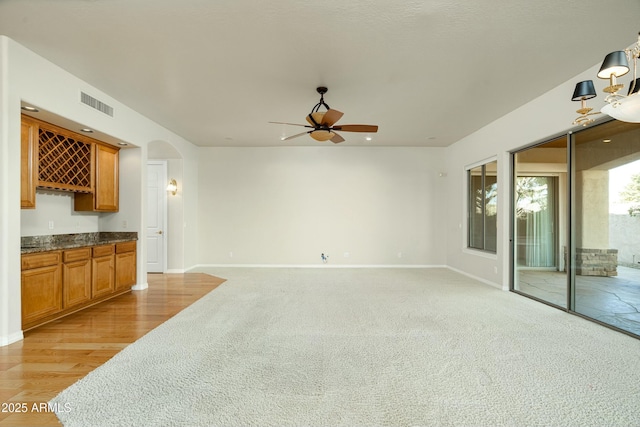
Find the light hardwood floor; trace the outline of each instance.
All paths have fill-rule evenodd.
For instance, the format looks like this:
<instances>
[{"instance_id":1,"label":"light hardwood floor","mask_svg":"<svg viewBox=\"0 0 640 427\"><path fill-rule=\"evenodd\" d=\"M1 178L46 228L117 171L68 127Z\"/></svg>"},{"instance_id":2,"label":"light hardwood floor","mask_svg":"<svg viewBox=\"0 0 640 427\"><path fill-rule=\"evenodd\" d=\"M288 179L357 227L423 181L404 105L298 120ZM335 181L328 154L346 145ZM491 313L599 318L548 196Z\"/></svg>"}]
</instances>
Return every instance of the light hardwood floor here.
<instances>
[{"instance_id":1,"label":"light hardwood floor","mask_svg":"<svg viewBox=\"0 0 640 427\"><path fill-rule=\"evenodd\" d=\"M199 274L148 274L149 289L141 291L134 291L24 333L24 340L4 347L0 347L0 426L61 426L55 414L46 410L46 403L60 392L108 360L125 347L223 283L225 279Z\"/></svg>"}]
</instances>

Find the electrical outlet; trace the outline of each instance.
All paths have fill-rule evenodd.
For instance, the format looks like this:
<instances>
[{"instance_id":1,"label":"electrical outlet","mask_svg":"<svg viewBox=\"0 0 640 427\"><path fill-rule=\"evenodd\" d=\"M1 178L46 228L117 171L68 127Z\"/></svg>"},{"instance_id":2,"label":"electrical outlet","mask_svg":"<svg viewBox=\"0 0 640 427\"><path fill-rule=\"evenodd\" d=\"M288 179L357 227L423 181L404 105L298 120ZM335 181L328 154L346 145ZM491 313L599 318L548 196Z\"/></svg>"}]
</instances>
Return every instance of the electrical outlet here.
<instances>
[{"instance_id":1,"label":"electrical outlet","mask_svg":"<svg viewBox=\"0 0 640 427\"><path fill-rule=\"evenodd\" d=\"M402 252L398 252L397 255L398 258L402 258L403 255Z\"/></svg>"},{"instance_id":2,"label":"electrical outlet","mask_svg":"<svg viewBox=\"0 0 640 427\"><path fill-rule=\"evenodd\" d=\"M49 220L48 223L48 228L51 230L55 229L54 228L54 222L53 220Z\"/></svg>"},{"instance_id":3,"label":"electrical outlet","mask_svg":"<svg viewBox=\"0 0 640 427\"><path fill-rule=\"evenodd\" d=\"M233 253L231 250L229 253L229 257L232 258L233 257Z\"/></svg>"},{"instance_id":4,"label":"electrical outlet","mask_svg":"<svg viewBox=\"0 0 640 427\"><path fill-rule=\"evenodd\" d=\"M343 256L344 258L348 258L350 255L350 253L348 252L344 252Z\"/></svg>"},{"instance_id":5,"label":"electrical outlet","mask_svg":"<svg viewBox=\"0 0 640 427\"><path fill-rule=\"evenodd\" d=\"M125 229L128 227L128 222L127 220L123 220L122 223L122 228Z\"/></svg>"}]
</instances>

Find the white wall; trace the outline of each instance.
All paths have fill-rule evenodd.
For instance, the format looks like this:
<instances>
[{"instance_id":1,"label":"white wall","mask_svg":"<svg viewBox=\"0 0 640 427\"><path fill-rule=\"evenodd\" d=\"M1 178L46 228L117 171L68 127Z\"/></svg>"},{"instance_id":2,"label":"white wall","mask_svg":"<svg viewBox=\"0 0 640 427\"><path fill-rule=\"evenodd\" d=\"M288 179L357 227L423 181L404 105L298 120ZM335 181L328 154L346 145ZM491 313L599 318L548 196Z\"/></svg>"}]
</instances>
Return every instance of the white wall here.
<instances>
[{"instance_id":1,"label":"white wall","mask_svg":"<svg viewBox=\"0 0 640 427\"><path fill-rule=\"evenodd\" d=\"M20 181L20 144L10 143L20 137L20 128L12 129L12 122L19 119L19 112L14 112L10 107L15 98L10 92L8 83L10 78L9 61L9 40L0 36L0 346L16 341L22 338L20 319L20 255L19 248L20 236L19 217L20 195L19 186L14 184Z\"/></svg>"},{"instance_id":2,"label":"white wall","mask_svg":"<svg viewBox=\"0 0 640 427\"><path fill-rule=\"evenodd\" d=\"M386 148L319 145L315 147L231 148L205 148L201 150L199 169L199 220L201 235L199 247L199 264L252 264L321 265L321 253L329 254L329 265L441 265L445 263L440 226L444 218L443 178L439 177L444 150L435 148Z\"/></svg>"},{"instance_id":3,"label":"white wall","mask_svg":"<svg viewBox=\"0 0 640 427\"><path fill-rule=\"evenodd\" d=\"M184 204L183 199L184 182L183 175L183 163L182 159L171 159L167 161L168 179L176 179L178 190L175 195L167 194L167 272L184 272L184 213L183 208Z\"/></svg>"},{"instance_id":4,"label":"white wall","mask_svg":"<svg viewBox=\"0 0 640 427\"><path fill-rule=\"evenodd\" d=\"M74 194L69 192L36 190L36 209L21 209L21 225L20 230L21 236L33 236L59 234L99 232L99 217L101 214L89 212L79 212L74 210ZM53 228L49 227L51 221Z\"/></svg>"},{"instance_id":5,"label":"white wall","mask_svg":"<svg viewBox=\"0 0 640 427\"><path fill-rule=\"evenodd\" d=\"M184 160L184 203L186 212L196 212L198 187L197 176L197 147L175 134L144 117L143 112L136 112L57 66L4 36L0 36L0 179L0 264L0 346L22 338L20 306L20 239L22 224L22 216L20 205L20 170L20 106L23 101L61 117L94 129L138 148L127 149L121 160L125 166L122 170L120 213L98 216L98 231L114 231L122 229L122 222L125 218L130 225L126 230L139 232L138 251L138 286L146 284L146 251L144 233L146 198L141 196L146 185L146 145L152 141L165 141L177 149ZM78 102L81 90L114 107L115 115L110 117ZM62 211L67 207L68 199L54 197L42 206L52 206L56 212L57 222L71 228L77 227L77 218L63 216ZM188 215L184 232L184 247L196 248L198 234L196 213ZM26 213L28 233L41 234L42 219L48 214L38 212L33 219ZM184 261L186 265L195 265L195 249L185 250ZM95 224L81 223L80 229L94 229Z\"/></svg>"},{"instance_id":6,"label":"white wall","mask_svg":"<svg viewBox=\"0 0 640 427\"><path fill-rule=\"evenodd\" d=\"M167 162L167 179L176 179L178 189L175 195L167 194L167 226L166 235L167 257L167 273L182 273L185 269L185 259L193 259L185 256L185 230L187 226L184 209L184 161L181 155L174 147L167 143L162 141L156 141L148 145L148 160L163 160ZM192 202L190 206L196 206ZM196 176L191 179L197 179Z\"/></svg>"},{"instance_id":7,"label":"white wall","mask_svg":"<svg viewBox=\"0 0 640 427\"><path fill-rule=\"evenodd\" d=\"M446 223L446 242L447 264L453 268L503 289L507 289L509 284L509 238L510 196L512 189L510 174L510 152L533 143L548 140L573 128L571 124L576 116L575 111L580 104L569 101L575 85L580 80L593 79L599 94L605 85L594 78L598 68L595 66L581 74L470 135L447 148L446 154L447 170L449 176L447 193L457 195L448 200ZM465 166L493 156L498 158L498 237L497 254L493 256L466 249L466 237ZM590 101L590 105L598 109L603 105L600 97Z\"/></svg>"},{"instance_id":8,"label":"white wall","mask_svg":"<svg viewBox=\"0 0 640 427\"><path fill-rule=\"evenodd\" d=\"M144 157L143 149L139 148L127 148L119 150L119 208L117 213L102 213L98 214L99 222L99 231L105 231L109 232L120 231L130 232L142 230L144 217L142 211L144 206L141 202L143 191L143 178L140 172L141 167L146 164ZM146 255L139 252L138 256ZM140 241L137 246L140 247Z\"/></svg>"}]
</instances>

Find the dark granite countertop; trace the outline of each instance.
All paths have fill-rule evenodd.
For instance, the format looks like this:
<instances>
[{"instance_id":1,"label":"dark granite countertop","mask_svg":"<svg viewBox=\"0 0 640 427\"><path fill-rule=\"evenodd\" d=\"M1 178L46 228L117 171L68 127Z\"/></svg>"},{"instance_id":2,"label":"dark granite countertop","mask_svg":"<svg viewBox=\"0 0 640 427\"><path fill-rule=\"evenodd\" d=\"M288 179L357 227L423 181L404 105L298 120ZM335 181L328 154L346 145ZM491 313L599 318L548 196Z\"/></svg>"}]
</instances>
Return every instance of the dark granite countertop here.
<instances>
[{"instance_id":1,"label":"dark granite countertop","mask_svg":"<svg viewBox=\"0 0 640 427\"><path fill-rule=\"evenodd\" d=\"M21 238L21 254L25 254L68 249L116 243L137 240L137 232L97 232L95 233L84 233L36 236L25 236Z\"/></svg>"}]
</instances>

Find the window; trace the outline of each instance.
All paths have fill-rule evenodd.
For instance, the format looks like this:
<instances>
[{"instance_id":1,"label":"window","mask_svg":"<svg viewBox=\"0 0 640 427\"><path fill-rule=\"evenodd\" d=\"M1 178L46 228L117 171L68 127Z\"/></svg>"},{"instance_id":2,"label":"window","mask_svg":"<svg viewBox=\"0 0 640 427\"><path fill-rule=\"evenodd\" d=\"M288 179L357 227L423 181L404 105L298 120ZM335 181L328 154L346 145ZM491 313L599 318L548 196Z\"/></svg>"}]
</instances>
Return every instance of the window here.
<instances>
[{"instance_id":1,"label":"window","mask_svg":"<svg viewBox=\"0 0 640 427\"><path fill-rule=\"evenodd\" d=\"M493 161L488 163L477 166L467 170L468 192L468 247L495 253L497 240L497 161Z\"/></svg>"}]
</instances>

